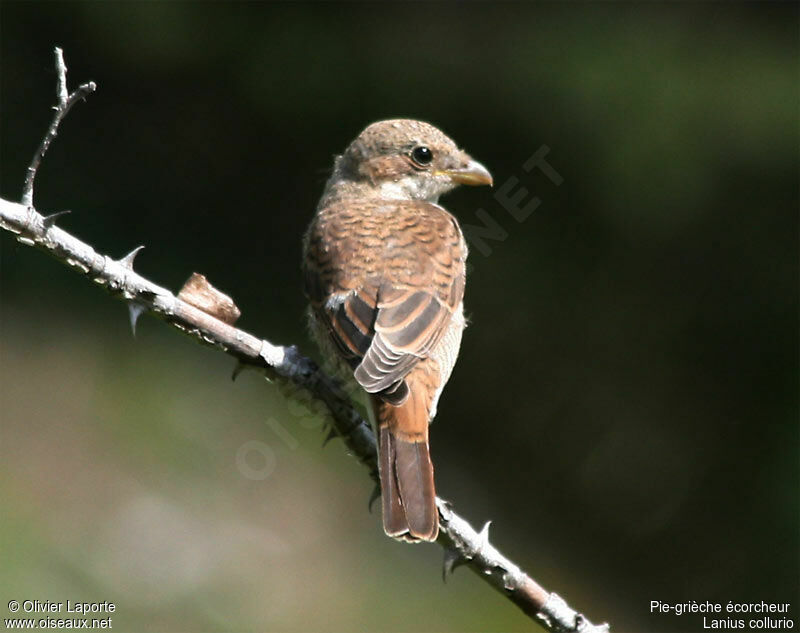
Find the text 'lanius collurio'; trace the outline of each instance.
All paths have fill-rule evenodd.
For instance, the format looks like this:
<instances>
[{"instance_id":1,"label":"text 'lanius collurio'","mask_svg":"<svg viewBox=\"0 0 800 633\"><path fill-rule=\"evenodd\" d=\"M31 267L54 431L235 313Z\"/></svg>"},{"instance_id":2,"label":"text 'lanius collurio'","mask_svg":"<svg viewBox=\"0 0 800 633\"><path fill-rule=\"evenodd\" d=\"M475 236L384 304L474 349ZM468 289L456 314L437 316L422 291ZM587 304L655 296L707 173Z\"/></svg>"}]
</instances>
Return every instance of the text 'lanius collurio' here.
<instances>
[{"instance_id":1,"label":"text 'lanius collurio'","mask_svg":"<svg viewBox=\"0 0 800 633\"><path fill-rule=\"evenodd\" d=\"M477 185L492 184L491 174L438 129L422 121L390 120L370 124L337 159L304 242L304 277L313 334L326 357L334 360L368 395L368 404L379 442L379 462L384 528L388 535L406 541L433 541L439 535L433 471L429 450L428 427L436 412L437 402L458 355L464 323L463 304L467 248L456 218L437 203L440 196L460 184Z\"/></svg>"}]
</instances>

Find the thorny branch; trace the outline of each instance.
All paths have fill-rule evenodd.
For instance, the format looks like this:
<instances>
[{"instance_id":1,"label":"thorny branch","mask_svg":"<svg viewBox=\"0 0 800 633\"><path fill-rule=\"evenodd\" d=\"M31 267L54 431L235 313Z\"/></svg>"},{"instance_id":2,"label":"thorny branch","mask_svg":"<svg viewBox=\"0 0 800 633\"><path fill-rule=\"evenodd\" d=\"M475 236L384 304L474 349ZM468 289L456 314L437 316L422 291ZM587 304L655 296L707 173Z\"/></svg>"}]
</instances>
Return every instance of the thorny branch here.
<instances>
[{"instance_id":1,"label":"thorny branch","mask_svg":"<svg viewBox=\"0 0 800 633\"><path fill-rule=\"evenodd\" d=\"M157 316L201 342L212 345L236 358L242 365L260 370L270 378L288 382L309 392L324 403L330 411L333 428L357 459L366 465L376 479L376 441L370 426L363 420L342 388L311 360L301 355L294 346L278 346L238 329L144 278L133 270L133 261L141 246L117 261L99 252L55 225L57 214L43 216L33 208L33 181L42 158L57 131L58 125L75 102L96 89L91 81L68 96L66 85L66 68L61 50L56 47L56 65L58 73L58 102L53 120L28 170L21 204L0 199L0 227L16 235L18 241L41 249L87 276L115 296L127 302L131 311L132 325L144 311ZM454 511L448 502L437 499L441 522L438 543L445 549L444 576L452 572L457 565L465 564L549 631L557 633L606 633L609 625L594 625L567 605L558 595L546 591L519 567L499 552L489 541L488 522L479 533Z\"/></svg>"}]
</instances>

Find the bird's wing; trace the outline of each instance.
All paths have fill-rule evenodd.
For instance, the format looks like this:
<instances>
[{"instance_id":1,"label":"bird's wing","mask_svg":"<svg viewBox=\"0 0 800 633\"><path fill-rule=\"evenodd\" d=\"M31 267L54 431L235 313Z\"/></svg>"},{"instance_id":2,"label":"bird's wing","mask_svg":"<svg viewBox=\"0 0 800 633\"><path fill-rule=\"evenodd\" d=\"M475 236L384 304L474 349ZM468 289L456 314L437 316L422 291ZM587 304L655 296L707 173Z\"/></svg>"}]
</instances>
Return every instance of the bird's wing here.
<instances>
[{"instance_id":1,"label":"bird's wing","mask_svg":"<svg viewBox=\"0 0 800 633\"><path fill-rule=\"evenodd\" d=\"M377 394L393 404L403 403L409 394L404 379L418 361L428 355L445 333L454 312L463 299L465 249L460 231L452 216L438 206L420 202L402 202L402 211L388 215L382 228L382 238L338 248L315 246L313 233L310 238L305 268L306 291L318 318L324 322L339 351L353 368L355 378L367 392Z\"/></svg>"}]
</instances>

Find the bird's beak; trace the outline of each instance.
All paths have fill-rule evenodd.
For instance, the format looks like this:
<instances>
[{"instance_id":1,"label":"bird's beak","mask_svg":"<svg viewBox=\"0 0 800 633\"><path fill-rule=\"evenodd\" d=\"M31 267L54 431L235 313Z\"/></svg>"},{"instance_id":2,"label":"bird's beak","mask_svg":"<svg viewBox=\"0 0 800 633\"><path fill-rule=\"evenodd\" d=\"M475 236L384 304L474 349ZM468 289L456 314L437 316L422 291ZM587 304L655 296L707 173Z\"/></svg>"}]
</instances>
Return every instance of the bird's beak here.
<instances>
[{"instance_id":1,"label":"bird's beak","mask_svg":"<svg viewBox=\"0 0 800 633\"><path fill-rule=\"evenodd\" d=\"M438 172L449 177L454 183L474 186L485 185L493 185L493 179L490 173L483 165L476 161L470 159L468 163L462 167L450 169L445 169Z\"/></svg>"}]
</instances>

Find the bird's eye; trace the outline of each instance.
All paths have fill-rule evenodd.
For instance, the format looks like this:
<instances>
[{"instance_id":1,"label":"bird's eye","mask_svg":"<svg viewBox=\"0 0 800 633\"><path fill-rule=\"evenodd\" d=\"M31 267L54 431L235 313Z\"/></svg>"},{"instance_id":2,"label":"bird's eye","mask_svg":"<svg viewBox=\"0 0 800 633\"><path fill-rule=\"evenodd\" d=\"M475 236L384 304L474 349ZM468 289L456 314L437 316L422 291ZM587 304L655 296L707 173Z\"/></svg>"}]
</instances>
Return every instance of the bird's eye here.
<instances>
[{"instance_id":1,"label":"bird's eye","mask_svg":"<svg viewBox=\"0 0 800 633\"><path fill-rule=\"evenodd\" d=\"M417 164L421 166L427 166L432 162L433 158L433 154L431 150L427 147L423 146L416 146L412 151L411 156L413 161Z\"/></svg>"}]
</instances>

